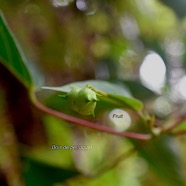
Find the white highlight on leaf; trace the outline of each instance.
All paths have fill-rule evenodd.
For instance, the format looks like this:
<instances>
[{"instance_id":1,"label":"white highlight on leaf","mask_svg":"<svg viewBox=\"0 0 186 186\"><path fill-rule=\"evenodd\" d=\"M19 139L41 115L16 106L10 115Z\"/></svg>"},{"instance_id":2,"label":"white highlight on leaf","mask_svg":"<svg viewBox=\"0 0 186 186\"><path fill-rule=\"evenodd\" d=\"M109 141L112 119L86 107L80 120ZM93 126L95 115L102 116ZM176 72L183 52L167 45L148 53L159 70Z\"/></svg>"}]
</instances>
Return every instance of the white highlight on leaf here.
<instances>
[{"instance_id":1,"label":"white highlight on leaf","mask_svg":"<svg viewBox=\"0 0 186 186\"><path fill-rule=\"evenodd\" d=\"M80 11L84 11L88 9L88 4L86 0L77 0L76 2L76 6Z\"/></svg>"},{"instance_id":2,"label":"white highlight on leaf","mask_svg":"<svg viewBox=\"0 0 186 186\"><path fill-rule=\"evenodd\" d=\"M165 83L166 67L163 60L162 59L158 54L154 52L150 52L144 59L144 60L140 68L140 78L143 84L148 88L158 93L161 93L161 90Z\"/></svg>"},{"instance_id":3,"label":"white highlight on leaf","mask_svg":"<svg viewBox=\"0 0 186 186\"><path fill-rule=\"evenodd\" d=\"M54 7L64 7L69 5L73 0L52 0L52 3Z\"/></svg>"},{"instance_id":4,"label":"white highlight on leaf","mask_svg":"<svg viewBox=\"0 0 186 186\"><path fill-rule=\"evenodd\" d=\"M178 90L181 95L182 99L186 100L186 76L182 77L178 83Z\"/></svg>"}]
</instances>

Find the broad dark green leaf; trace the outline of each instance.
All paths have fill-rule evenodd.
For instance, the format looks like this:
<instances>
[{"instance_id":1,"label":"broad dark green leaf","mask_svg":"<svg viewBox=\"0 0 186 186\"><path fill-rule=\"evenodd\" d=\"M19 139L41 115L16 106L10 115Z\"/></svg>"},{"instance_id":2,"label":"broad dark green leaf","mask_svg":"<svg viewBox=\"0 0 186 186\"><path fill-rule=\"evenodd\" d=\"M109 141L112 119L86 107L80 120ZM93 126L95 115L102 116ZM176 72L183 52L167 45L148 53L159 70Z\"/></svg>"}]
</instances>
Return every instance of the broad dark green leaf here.
<instances>
[{"instance_id":1,"label":"broad dark green leaf","mask_svg":"<svg viewBox=\"0 0 186 186\"><path fill-rule=\"evenodd\" d=\"M28 87L31 87L33 83L32 84L32 79L29 73L28 69L25 64L26 60L18 44L5 19L1 11L0 12L0 63L1 63L12 73L25 85Z\"/></svg>"},{"instance_id":2,"label":"broad dark green leaf","mask_svg":"<svg viewBox=\"0 0 186 186\"><path fill-rule=\"evenodd\" d=\"M58 182L62 182L69 178L73 177L79 174L77 171L73 170L63 169L59 167L52 166L42 162L32 159L28 157L24 157L23 160L23 176L25 180L26 185L29 186L51 186Z\"/></svg>"},{"instance_id":3,"label":"broad dark green leaf","mask_svg":"<svg viewBox=\"0 0 186 186\"><path fill-rule=\"evenodd\" d=\"M183 186L185 185L183 175L183 169L181 159L179 155L179 152L176 146L176 144L173 138L169 136L162 136L152 141L145 143L143 149L139 150L139 154L149 163L149 165L156 173L160 177L165 181L171 186Z\"/></svg>"}]
</instances>

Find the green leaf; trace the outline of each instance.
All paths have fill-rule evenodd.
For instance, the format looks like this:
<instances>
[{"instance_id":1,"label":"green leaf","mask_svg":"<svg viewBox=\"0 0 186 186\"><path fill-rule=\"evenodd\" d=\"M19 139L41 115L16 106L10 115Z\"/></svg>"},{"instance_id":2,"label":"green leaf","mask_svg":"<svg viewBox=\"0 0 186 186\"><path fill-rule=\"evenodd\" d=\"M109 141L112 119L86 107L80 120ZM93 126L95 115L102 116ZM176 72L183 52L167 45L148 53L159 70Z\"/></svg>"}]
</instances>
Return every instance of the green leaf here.
<instances>
[{"instance_id":1,"label":"green leaf","mask_svg":"<svg viewBox=\"0 0 186 186\"><path fill-rule=\"evenodd\" d=\"M111 83L106 81L98 80L88 80L90 81L86 81L71 83L67 85L59 87L41 87L44 89L58 91L64 93L71 91L71 87L74 86L82 88L84 88L87 84L98 90L98 91L102 91L106 93L108 95L106 96L99 96L99 101L104 101L110 103L116 107L126 107L130 108L135 111L138 111L142 109L143 107L143 106L142 102L134 98L132 98L130 94L127 90L127 89L116 84Z\"/></svg>"},{"instance_id":2,"label":"green leaf","mask_svg":"<svg viewBox=\"0 0 186 186\"><path fill-rule=\"evenodd\" d=\"M143 107L143 103L140 101L134 98L131 98L118 95L113 94L109 94L110 97L116 100L127 107L128 107L134 110L134 111L138 111L142 109Z\"/></svg>"},{"instance_id":3,"label":"green leaf","mask_svg":"<svg viewBox=\"0 0 186 186\"><path fill-rule=\"evenodd\" d=\"M42 87L44 89L57 91L64 92L64 93L67 92L71 91L71 87L74 86L78 87L83 88L88 84L95 88L96 89L112 94L117 94L129 97L131 97L131 95L127 89L112 83L108 82L109 81L97 80L86 80L88 81L83 81L75 82L59 87L46 87L48 86Z\"/></svg>"},{"instance_id":4,"label":"green leaf","mask_svg":"<svg viewBox=\"0 0 186 186\"><path fill-rule=\"evenodd\" d=\"M25 169L23 171L23 176L25 180L27 186L51 186L58 182L62 182L69 178L76 176L79 174L78 172L74 170L70 170L57 167L53 166L47 164L33 159L28 157L23 157L23 164Z\"/></svg>"},{"instance_id":5,"label":"green leaf","mask_svg":"<svg viewBox=\"0 0 186 186\"><path fill-rule=\"evenodd\" d=\"M46 146L40 147L36 147L32 149L27 149L26 154L33 158L46 163L52 165L60 167L70 167L73 165L72 152L73 151L67 150L51 150L53 145L67 146L71 146L73 144L71 131L69 125L63 121L59 120L54 117L48 116L44 118L44 127L48 141L47 140L48 145Z\"/></svg>"},{"instance_id":6,"label":"green leaf","mask_svg":"<svg viewBox=\"0 0 186 186\"><path fill-rule=\"evenodd\" d=\"M139 154L148 162L150 167L155 171L155 173L165 181L171 186L184 186L183 170L182 163L180 158L178 148L177 150L175 142L172 137L168 136L162 136L152 141L145 143L144 148L139 150Z\"/></svg>"},{"instance_id":7,"label":"green leaf","mask_svg":"<svg viewBox=\"0 0 186 186\"><path fill-rule=\"evenodd\" d=\"M31 87L33 83L32 80L32 79L27 68L25 64L26 60L13 34L8 26L8 25L4 17L2 12L0 10L0 63L1 63L12 73L27 87Z\"/></svg>"},{"instance_id":8,"label":"green leaf","mask_svg":"<svg viewBox=\"0 0 186 186\"><path fill-rule=\"evenodd\" d=\"M174 130L175 131L186 130L186 121L182 121Z\"/></svg>"},{"instance_id":9,"label":"green leaf","mask_svg":"<svg viewBox=\"0 0 186 186\"><path fill-rule=\"evenodd\" d=\"M186 1L182 0L176 0L178 1L170 0L161 0L161 2L165 4L167 6L174 11L177 16L182 19L186 16L185 8L186 4Z\"/></svg>"},{"instance_id":10,"label":"green leaf","mask_svg":"<svg viewBox=\"0 0 186 186\"><path fill-rule=\"evenodd\" d=\"M157 96L156 95L154 92L147 88L143 86L140 82L132 80L124 80L126 81L121 81L121 83L127 86L127 89L128 87L130 91L135 98L146 101L146 100L151 99Z\"/></svg>"}]
</instances>

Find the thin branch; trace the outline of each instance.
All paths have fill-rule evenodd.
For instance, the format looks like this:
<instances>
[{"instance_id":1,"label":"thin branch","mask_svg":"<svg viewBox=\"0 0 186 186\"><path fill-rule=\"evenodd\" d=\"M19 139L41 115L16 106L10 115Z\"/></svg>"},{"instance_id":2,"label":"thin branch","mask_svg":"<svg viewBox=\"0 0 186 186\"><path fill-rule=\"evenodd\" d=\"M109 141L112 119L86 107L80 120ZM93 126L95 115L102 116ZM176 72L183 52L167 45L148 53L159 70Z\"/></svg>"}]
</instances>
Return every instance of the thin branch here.
<instances>
[{"instance_id":1,"label":"thin branch","mask_svg":"<svg viewBox=\"0 0 186 186\"><path fill-rule=\"evenodd\" d=\"M182 135L186 135L186 130L181 130L179 131L171 132L171 135L178 136Z\"/></svg>"},{"instance_id":2,"label":"thin branch","mask_svg":"<svg viewBox=\"0 0 186 186\"><path fill-rule=\"evenodd\" d=\"M40 102L39 101L36 96L35 93L36 92L31 92L31 98L33 102L34 105L39 109L49 114L62 119L69 122L80 125L86 127L101 131L103 132L112 134L123 137L126 137L139 140L150 140L152 137L152 135L148 134L143 134L128 132L119 132L105 126L95 123L78 118L65 114L61 112L59 112L55 110L53 110L47 107Z\"/></svg>"},{"instance_id":3,"label":"thin branch","mask_svg":"<svg viewBox=\"0 0 186 186\"><path fill-rule=\"evenodd\" d=\"M173 123L168 126L164 127L161 128L161 132L165 132L170 131L174 129L180 125L181 123L182 125L182 122L186 120L186 117L182 115L183 116L179 116L179 117L174 120L176 121L171 122Z\"/></svg>"}]
</instances>

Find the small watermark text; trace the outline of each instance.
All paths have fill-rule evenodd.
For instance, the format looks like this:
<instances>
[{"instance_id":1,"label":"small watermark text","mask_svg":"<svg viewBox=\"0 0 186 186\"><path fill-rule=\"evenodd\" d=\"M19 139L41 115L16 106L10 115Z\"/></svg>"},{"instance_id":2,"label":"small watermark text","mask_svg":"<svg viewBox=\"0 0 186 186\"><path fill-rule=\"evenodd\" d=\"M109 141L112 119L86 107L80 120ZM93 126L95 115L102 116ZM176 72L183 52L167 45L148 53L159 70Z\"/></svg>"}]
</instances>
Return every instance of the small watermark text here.
<instances>
[{"instance_id":1,"label":"small watermark text","mask_svg":"<svg viewBox=\"0 0 186 186\"><path fill-rule=\"evenodd\" d=\"M93 148L92 145L69 145L71 146L67 145L57 145L53 144L51 147L52 150L91 150Z\"/></svg>"}]
</instances>

